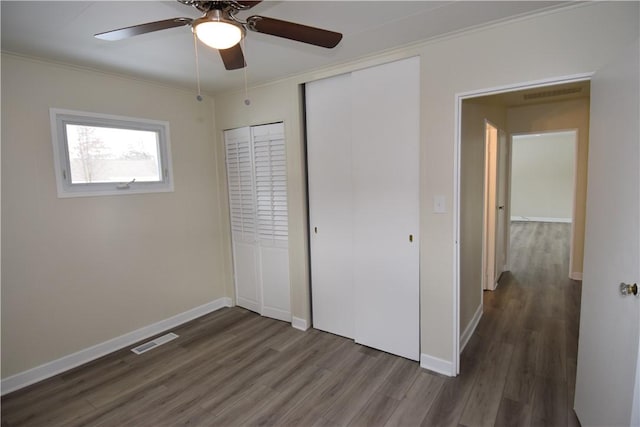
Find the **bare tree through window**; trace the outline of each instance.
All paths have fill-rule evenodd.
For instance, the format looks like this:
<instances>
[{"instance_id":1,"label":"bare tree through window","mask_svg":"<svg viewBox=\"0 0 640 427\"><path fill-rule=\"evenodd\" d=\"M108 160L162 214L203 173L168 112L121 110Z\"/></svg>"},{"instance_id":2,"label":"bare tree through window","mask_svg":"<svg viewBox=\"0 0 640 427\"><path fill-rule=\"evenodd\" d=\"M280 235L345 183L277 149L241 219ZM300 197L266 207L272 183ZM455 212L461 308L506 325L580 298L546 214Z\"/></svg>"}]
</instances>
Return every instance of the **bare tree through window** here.
<instances>
[{"instance_id":1,"label":"bare tree through window","mask_svg":"<svg viewBox=\"0 0 640 427\"><path fill-rule=\"evenodd\" d=\"M105 154L106 148L103 140L96 135L95 128L86 126L75 126L77 133L77 137L73 146L70 150L75 154L75 159L79 159L80 164L84 179L74 176L74 181L90 183L93 182L96 169L99 165L99 160L105 158ZM72 175L75 175L74 171L72 168Z\"/></svg>"}]
</instances>

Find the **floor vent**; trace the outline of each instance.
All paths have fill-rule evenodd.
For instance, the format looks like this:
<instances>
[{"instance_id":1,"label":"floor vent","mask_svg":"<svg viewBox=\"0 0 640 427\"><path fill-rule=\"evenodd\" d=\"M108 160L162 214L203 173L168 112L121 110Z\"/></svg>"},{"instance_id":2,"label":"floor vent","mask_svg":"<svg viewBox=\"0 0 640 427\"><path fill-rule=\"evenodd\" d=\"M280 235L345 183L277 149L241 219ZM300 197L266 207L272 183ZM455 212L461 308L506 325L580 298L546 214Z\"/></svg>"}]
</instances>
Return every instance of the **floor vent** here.
<instances>
[{"instance_id":1,"label":"floor vent","mask_svg":"<svg viewBox=\"0 0 640 427\"><path fill-rule=\"evenodd\" d=\"M169 333L131 349L131 351L137 354L141 354L153 349L174 339L178 338L178 335L173 333Z\"/></svg>"}]
</instances>

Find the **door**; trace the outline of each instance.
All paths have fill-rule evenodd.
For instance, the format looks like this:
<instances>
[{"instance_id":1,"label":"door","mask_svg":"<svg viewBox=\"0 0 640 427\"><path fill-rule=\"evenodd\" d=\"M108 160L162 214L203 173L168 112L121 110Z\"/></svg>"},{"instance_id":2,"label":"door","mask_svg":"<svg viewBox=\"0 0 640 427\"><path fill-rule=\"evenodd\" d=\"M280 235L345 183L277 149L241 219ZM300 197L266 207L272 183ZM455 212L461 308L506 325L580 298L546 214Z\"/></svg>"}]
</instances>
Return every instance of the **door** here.
<instances>
[{"instance_id":1,"label":"door","mask_svg":"<svg viewBox=\"0 0 640 427\"><path fill-rule=\"evenodd\" d=\"M350 338L354 338L353 251L353 205L351 139L351 75L347 74L309 83L305 87L307 126L307 157L310 239L311 290L312 296L313 326L318 329Z\"/></svg>"},{"instance_id":2,"label":"door","mask_svg":"<svg viewBox=\"0 0 640 427\"><path fill-rule=\"evenodd\" d=\"M640 43L636 42L619 58L594 74L591 84L590 145L586 217L584 268L574 409L582 425L631 425L634 404L636 408L635 422L638 422L639 390L634 390L639 346L640 300L637 296L623 296L619 290L620 282L636 283L640 280L639 259L640 218L639 175L638 170L640 133L638 127L640 92L639 81Z\"/></svg>"},{"instance_id":3,"label":"door","mask_svg":"<svg viewBox=\"0 0 640 427\"><path fill-rule=\"evenodd\" d=\"M496 285L500 277L505 270L507 258L507 250L506 231L510 221L506 208L508 175L507 174L508 160L507 139L506 134L501 128L498 132L496 159L497 157L496 180L496 202L497 206L496 215L496 228L494 282Z\"/></svg>"},{"instance_id":4,"label":"door","mask_svg":"<svg viewBox=\"0 0 640 427\"><path fill-rule=\"evenodd\" d=\"M288 251L288 225L286 159L283 122L273 124L233 129L224 132L230 214L236 300L237 305L278 320L290 321L290 289Z\"/></svg>"},{"instance_id":5,"label":"door","mask_svg":"<svg viewBox=\"0 0 640 427\"><path fill-rule=\"evenodd\" d=\"M253 166L249 127L245 127L224 131L228 190L231 226L236 298L236 304L256 312L261 312L261 293L259 285L259 255L255 237L256 230L255 207L255 195L253 181Z\"/></svg>"},{"instance_id":6,"label":"door","mask_svg":"<svg viewBox=\"0 0 640 427\"><path fill-rule=\"evenodd\" d=\"M419 120L419 58L410 58L306 84L307 146L313 322L316 328L355 339L359 343L414 360L419 360Z\"/></svg>"},{"instance_id":7,"label":"door","mask_svg":"<svg viewBox=\"0 0 640 427\"><path fill-rule=\"evenodd\" d=\"M259 274L259 285L261 296L261 315L285 321L291 321L288 239L287 178L284 133L284 124L280 122L251 127L251 141L253 145L254 179L255 183L256 237L259 256L258 268Z\"/></svg>"},{"instance_id":8,"label":"door","mask_svg":"<svg viewBox=\"0 0 640 427\"><path fill-rule=\"evenodd\" d=\"M486 120L485 125L485 184L484 188L485 196L484 236L483 263L483 289L488 290L494 290L496 283L496 263L497 221L497 175L498 153L498 129Z\"/></svg>"},{"instance_id":9,"label":"door","mask_svg":"<svg viewBox=\"0 0 640 427\"><path fill-rule=\"evenodd\" d=\"M352 156L354 218L353 225L353 254L355 309L355 336L356 342L414 360L419 360L419 123L419 58L415 57L358 71L352 74L352 117L354 130Z\"/></svg>"}]
</instances>

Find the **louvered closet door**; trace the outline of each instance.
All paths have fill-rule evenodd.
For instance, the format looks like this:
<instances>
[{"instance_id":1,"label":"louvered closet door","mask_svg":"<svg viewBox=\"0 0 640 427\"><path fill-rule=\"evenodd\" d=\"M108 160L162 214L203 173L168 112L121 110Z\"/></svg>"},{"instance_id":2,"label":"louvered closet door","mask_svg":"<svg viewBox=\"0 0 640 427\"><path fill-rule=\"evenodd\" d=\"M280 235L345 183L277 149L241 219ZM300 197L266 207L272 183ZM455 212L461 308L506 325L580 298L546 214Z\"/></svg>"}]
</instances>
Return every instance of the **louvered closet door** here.
<instances>
[{"instance_id":1,"label":"louvered closet door","mask_svg":"<svg viewBox=\"0 0 640 427\"><path fill-rule=\"evenodd\" d=\"M309 200L311 284L313 316L313 326L318 329L350 338L354 338L353 251L353 212L351 138L351 91L350 74L308 83L305 88L307 123L307 149Z\"/></svg>"},{"instance_id":2,"label":"louvered closet door","mask_svg":"<svg viewBox=\"0 0 640 427\"><path fill-rule=\"evenodd\" d=\"M415 57L358 71L352 73L352 104L353 138L352 142L354 211L353 248L355 311L355 338L357 342L414 360L419 360L419 133L420 110L419 58Z\"/></svg>"},{"instance_id":3,"label":"louvered closet door","mask_svg":"<svg viewBox=\"0 0 640 427\"><path fill-rule=\"evenodd\" d=\"M252 154L250 129L246 127L225 131L224 133L226 154L226 161L232 235L232 242L236 296L237 305L259 313L261 312L261 294L259 284L259 253L256 241L256 214L255 205L253 152Z\"/></svg>"},{"instance_id":4,"label":"louvered closet door","mask_svg":"<svg viewBox=\"0 0 640 427\"><path fill-rule=\"evenodd\" d=\"M257 222L257 236L259 247L260 278L262 293L262 315L286 321L291 321L288 247L288 221L286 159L283 122L267 125L253 126L251 130L253 143Z\"/></svg>"}]
</instances>

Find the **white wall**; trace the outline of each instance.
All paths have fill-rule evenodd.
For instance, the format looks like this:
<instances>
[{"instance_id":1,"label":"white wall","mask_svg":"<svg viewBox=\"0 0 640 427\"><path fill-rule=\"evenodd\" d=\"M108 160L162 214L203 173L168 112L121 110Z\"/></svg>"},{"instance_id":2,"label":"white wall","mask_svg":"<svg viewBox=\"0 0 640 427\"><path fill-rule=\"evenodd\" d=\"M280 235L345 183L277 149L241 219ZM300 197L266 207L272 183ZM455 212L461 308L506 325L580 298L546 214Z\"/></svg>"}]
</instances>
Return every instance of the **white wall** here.
<instances>
[{"instance_id":1,"label":"white wall","mask_svg":"<svg viewBox=\"0 0 640 427\"><path fill-rule=\"evenodd\" d=\"M499 105L489 105L477 104L472 100L465 100L462 107L461 146L460 221L460 329L462 334L469 327L474 315L482 304L482 270L484 214L485 145L485 137L486 133L485 118L500 129L506 129L506 107Z\"/></svg>"},{"instance_id":2,"label":"white wall","mask_svg":"<svg viewBox=\"0 0 640 427\"><path fill-rule=\"evenodd\" d=\"M538 219L558 220L558 222L571 222L573 210L574 176L576 151L576 131L569 132L516 135L512 136L511 215L512 219L521 220Z\"/></svg>"},{"instance_id":3,"label":"white wall","mask_svg":"<svg viewBox=\"0 0 640 427\"><path fill-rule=\"evenodd\" d=\"M199 104L190 93L156 84L2 54L2 331L2 378L7 377L170 317L222 297L232 295L230 250L226 240L230 230L222 211L221 175L213 135L213 103L210 98ZM58 199L56 194L49 117L51 107L170 121L175 192L167 193Z\"/></svg>"},{"instance_id":4,"label":"white wall","mask_svg":"<svg viewBox=\"0 0 640 427\"><path fill-rule=\"evenodd\" d=\"M583 266L584 240L586 216L586 203L589 139L589 119L590 101L587 97L573 100L543 103L534 105L509 108L507 112L508 130L510 134L556 131L571 129L577 130L577 154L574 162L575 172L575 190L573 206L573 233L571 267L571 276L577 279L582 276Z\"/></svg>"},{"instance_id":5,"label":"white wall","mask_svg":"<svg viewBox=\"0 0 640 427\"><path fill-rule=\"evenodd\" d=\"M290 263L298 269L292 276L292 310L299 315L309 314L307 262L306 257L306 222L304 182L303 139L301 133L301 101L298 95L298 85L305 82L417 54L421 56L421 266L421 352L454 367L456 332L454 309L455 300L454 259L455 232L453 211L455 164L456 94L591 72L602 66L623 47L638 37L638 4L601 2L588 4L510 22L394 51L352 63L294 77L251 89L252 105L248 108L241 105L245 95L239 92L221 94L216 97L216 105L226 107L215 110L218 134L225 128L256 123L271 118L284 119L287 130L288 165L291 188L290 209ZM437 195L445 195L447 214L433 214L433 197Z\"/></svg>"}]
</instances>

